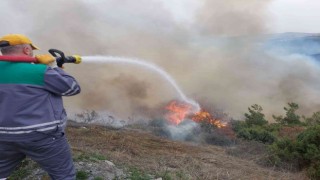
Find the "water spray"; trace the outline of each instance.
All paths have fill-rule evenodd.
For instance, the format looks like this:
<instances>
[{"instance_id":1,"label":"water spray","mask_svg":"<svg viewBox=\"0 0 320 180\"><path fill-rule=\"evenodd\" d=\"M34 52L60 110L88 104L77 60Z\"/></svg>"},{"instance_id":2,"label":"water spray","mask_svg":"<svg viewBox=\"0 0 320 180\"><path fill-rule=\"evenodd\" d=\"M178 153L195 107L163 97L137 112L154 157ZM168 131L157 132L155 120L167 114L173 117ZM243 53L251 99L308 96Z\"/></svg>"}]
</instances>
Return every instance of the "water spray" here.
<instances>
[{"instance_id":1,"label":"water spray","mask_svg":"<svg viewBox=\"0 0 320 180\"><path fill-rule=\"evenodd\" d=\"M82 62L87 63L120 63L137 65L141 66L150 70L152 70L160 74L164 79L168 81L178 94L179 96L179 100L180 100L191 105L192 106L191 113L195 113L200 111L200 106L198 103L191 99L186 97L186 96L179 87L175 81L167 72L155 65L151 63L148 63L144 61L136 59L127 58L123 57L105 56L83 56L82 58Z\"/></svg>"},{"instance_id":2,"label":"water spray","mask_svg":"<svg viewBox=\"0 0 320 180\"><path fill-rule=\"evenodd\" d=\"M148 70L152 70L160 74L164 79L168 81L178 94L179 96L179 100L188 104L192 107L189 113L195 113L200 112L200 106L198 103L191 99L186 97L186 96L179 87L175 81L167 72L155 65L147 62L136 59L126 58L122 57L106 56L88 56L80 57L79 55L65 56L63 52L59 50L55 49L49 49L49 53L56 58L56 62L58 67L62 67L64 63L73 63L78 64L82 62L89 63L121 63L137 65L141 66L148 69ZM23 62L27 62L38 63L36 58L32 57L20 56L0 56L0 61Z\"/></svg>"}]
</instances>

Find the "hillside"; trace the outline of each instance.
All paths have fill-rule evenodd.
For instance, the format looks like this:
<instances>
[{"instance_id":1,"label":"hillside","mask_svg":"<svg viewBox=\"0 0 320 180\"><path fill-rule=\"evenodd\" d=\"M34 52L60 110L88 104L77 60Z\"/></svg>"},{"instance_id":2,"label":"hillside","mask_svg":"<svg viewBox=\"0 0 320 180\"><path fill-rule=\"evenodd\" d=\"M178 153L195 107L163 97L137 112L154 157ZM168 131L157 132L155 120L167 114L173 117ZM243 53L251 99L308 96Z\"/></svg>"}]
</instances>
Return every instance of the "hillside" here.
<instances>
[{"instance_id":1,"label":"hillside","mask_svg":"<svg viewBox=\"0 0 320 180\"><path fill-rule=\"evenodd\" d=\"M89 126L70 125L67 129L67 135L71 145L76 166L78 173L78 179L92 179L96 180L103 179L184 179L276 179L288 179L292 180L297 179L308 179L301 173L286 172L260 166L256 163L254 153L239 151L237 157L230 155L230 148L234 149L238 147L223 147L211 145L196 144L187 142L180 142L158 137L149 132L144 131L138 128L134 128L112 129L104 127L91 125ZM26 162L15 174L11 179L49 179L43 171L32 162ZM244 157L243 153L250 156L252 153L252 157L239 158L239 156Z\"/></svg>"}]
</instances>

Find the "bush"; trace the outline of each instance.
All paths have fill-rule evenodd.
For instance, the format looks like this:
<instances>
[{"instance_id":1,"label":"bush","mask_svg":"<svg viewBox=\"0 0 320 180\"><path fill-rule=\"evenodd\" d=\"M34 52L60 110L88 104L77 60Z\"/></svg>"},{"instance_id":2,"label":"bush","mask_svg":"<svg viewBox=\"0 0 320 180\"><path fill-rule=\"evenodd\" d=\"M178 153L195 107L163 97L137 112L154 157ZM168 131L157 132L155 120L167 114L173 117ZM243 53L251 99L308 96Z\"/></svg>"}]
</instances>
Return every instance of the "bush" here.
<instances>
[{"instance_id":1,"label":"bush","mask_svg":"<svg viewBox=\"0 0 320 180\"><path fill-rule=\"evenodd\" d=\"M272 164L277 166L280 167L291 170L295 170L300 169L299 162L301 162L302 158L301 154L296 150L298 150L298 146L296 141L293 141L289 139L285 138L274 143L270 146L269 147L269 151L270 155L269 157Z\"/></svg>"},{"instance_id":2,"label":"bush","mask_svg":"<svg viewBox=\"0 0 320 180\"><path fill-rule=\"evenodd\" d=\"M241 130L237 133L237 137L242 138L246 140L253 140L261 142L267 144L272 144L276 139L276 137L269 132L260 128L256 127L254 128L245 128Z\"/></svg>"},{"instance_id":3,"label":"bush","mask_svg":"<svg viewBox=\"0 0 320 180\"><path fill-rule=\"evenodd\" d=\"M276 133L276 134L280 131L283 126L281 124L277 123L273 123L269 124L265 126L264 127L265 130L269 132Z\"/></svg>"},{"instance_id":4,"label":"bush","mask_svg":"<svg viewBox=\"0 0 320 180\"><path fill-rule=\"evenodd\" d=\"M250 107L248 108L249 112L244 114L245 116L245 121L248 126L254 126L252 125L262 126L268 123L268 121L264 118L265 116L262 112L262 107L256 104L255 104Z\"/></svg>"},{"instance_id":5,"label":"bush","mask_svg":"<svg viewBox=\"0 0 320 180\"><path fill-rule=\"evenodd\" d=\"M281 116L277 116L273 115L273 117L276 121L277 122L283 125L297 125L302 124L300 120L300 116L296 114L296 112L299 108L299 105L295 103L288 103L289 107L284 107L285 112L286 110L286 115L285 117Z\"/></svg>"},{"instance_id":6,"label":"bush","mask_svg":"<svg viewBox=\"0 0 320 180\"><path fill-rule=\"evenodd\" d=\"M307 169L307 173L310 178L313 179L319 179L320 177L320 162L316 162L316 163L311 164L309 168Z\"/></svg>"},{"instance_id":7,"label":"bush","mask_svg":"<svg viewBox=\"0 0 320 180\"><path fill-rule=\"evenodd\" d=\"M274 125L268 125L268 121L265 119L265 115L262 112L262 107L256 104L255 104L248 108L249 112L244 114L245 116L245 121L232 121L231 124L233 129L236 133L238 138L241 138L247 140L252 140L260 142L267 144L269 144L273 143L276 139L276 137L271 133L279 128Z\"/></svg>"},{"instance_id":8,"label":"bush","mask_svg":"<svg viewBox=\"0 0 320 180\"><path fill-rule=\"evenodd\" d=\"M303 163L307 166L308 166L308 175L313 178L318 179L320 178L320 125L316 125L318 126L311 127L306 130L300 134L297 138L298 144L298 149L302 156L304 161Z\"/></svg>"},{"instance_id":9,"label":"bush","mask_svg":"<svg viewBox=\"0 0 320 180\"><path fill-rule=\"evenodd\" d=\"M320 125L320 111L313 113L313 115L309 118L305 118L305 121L308 126Z\"/></svg>"},{"instance_id":10,"label":"bush","mask_svg":"<svg viewBox=\"0 0 320 180\"><path fill-rule=\"evenodd\" d=\"M301 169L306 168L308 174L310 178L315 179L320 179L320 125L316 125L318 126L311 127L307 129L303 132L299 134L295 140L285 139L280 140L276 142L269 147L270 153L270 160L273 164L278 166L284 163L291 164L289 165L298 168L296 169Z\"/></svg>"},{"instance_id":11,"label":"bush","mask_svg":"<svg viewBox=\"0 0 320 180\"><path fill-rule=\"evenodd\" d=\"M230 126L231 125L233 130L237 133L243 129L248 128L248 126L246 122L237 120L233 120L230 122Z\"/></svg>"}]
</instances>

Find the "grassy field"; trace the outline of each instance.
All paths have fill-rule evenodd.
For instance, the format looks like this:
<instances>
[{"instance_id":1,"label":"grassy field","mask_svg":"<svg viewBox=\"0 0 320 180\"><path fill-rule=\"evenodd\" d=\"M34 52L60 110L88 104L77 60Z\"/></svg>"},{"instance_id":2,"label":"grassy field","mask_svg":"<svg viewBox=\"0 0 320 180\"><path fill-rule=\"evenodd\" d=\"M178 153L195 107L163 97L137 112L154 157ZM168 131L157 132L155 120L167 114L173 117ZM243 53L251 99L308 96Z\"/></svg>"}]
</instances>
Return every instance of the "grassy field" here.
<instances>
[{"instance_id":1,"label":"grassy field","mask_svg":"<svg viewBox=\"0 0 320 180\"><path fill-rule=\"evenodd\" d=\"M252 157L250 157L250 152L245 152L245 148L237 153L237 146L231 154L229 148L211 145L199 144L184 142L174 141L156 136L149 132L136 128L112 129L94 125L85 127L77 126L69 126L67 129L67 135L71 145L74 154L84 153L89 154L98 154L115 163L116 166L131 172L137 174L136 178L131 179L151 179L146 175L151 175L155 178L170 179L199 179L203 180L220 179L288 179L309 179L302 173L296 173L281 171L274 168L266 168L258 165L254 158L260 155L252 153ZM246 153L246 157L241 155Z\"/></svg>"}]
</instances>

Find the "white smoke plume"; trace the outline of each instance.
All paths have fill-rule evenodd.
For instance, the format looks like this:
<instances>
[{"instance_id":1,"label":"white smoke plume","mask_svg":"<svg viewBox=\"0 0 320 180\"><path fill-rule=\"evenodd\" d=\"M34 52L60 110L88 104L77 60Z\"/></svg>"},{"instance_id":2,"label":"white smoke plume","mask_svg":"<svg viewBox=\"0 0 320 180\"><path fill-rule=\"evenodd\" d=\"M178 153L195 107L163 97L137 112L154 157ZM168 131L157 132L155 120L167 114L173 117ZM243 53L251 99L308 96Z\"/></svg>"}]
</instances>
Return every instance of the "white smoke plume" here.
<instances>
[{"instance_id":1,"label":"white smoke plume","mask_svg":"<svg viewBox=\"0 0 320 180\"><path fill-rule=\"evenodd\" d=\"M22 33L28 35L42 50L38 53L46 53L46 49L53 48L62 50L67 54L94 55L111 55L137 58L152 62L168 72L176 81L187 96L226 112L232 116L241 117L250 105L257 103L261 105L268 116L274 114L283 113L282 108L289 102L297 102L302 108L302 112L309 113L316 111L320 106L319 67L303 56L287 57L275 57L268 55L259 49L260 45L253 40L260 35L273 32L267 28L270 21L266 8L270 1L252 0L244 0L236 1L206 0L200 1L202 5L194 15L193 21L187 26L182 25L165 6L161 0L120 1L114 0L94 1L78 0L61 0L49 1L37 0L21 1L2 0L0 3L2 22L1 34L14 33ZM137 66L123 66L112 64L82 64L78 65L66 65L65 70L76 77L82 86L82 91L81 95L65 99L67 108L70 112L85 109L105 110L123 118L144 116L149 117L157 116L165 104L170 100L176 98L176 94L170 85L155 73L142 69Z\"/></svg>"}]
</instances>

